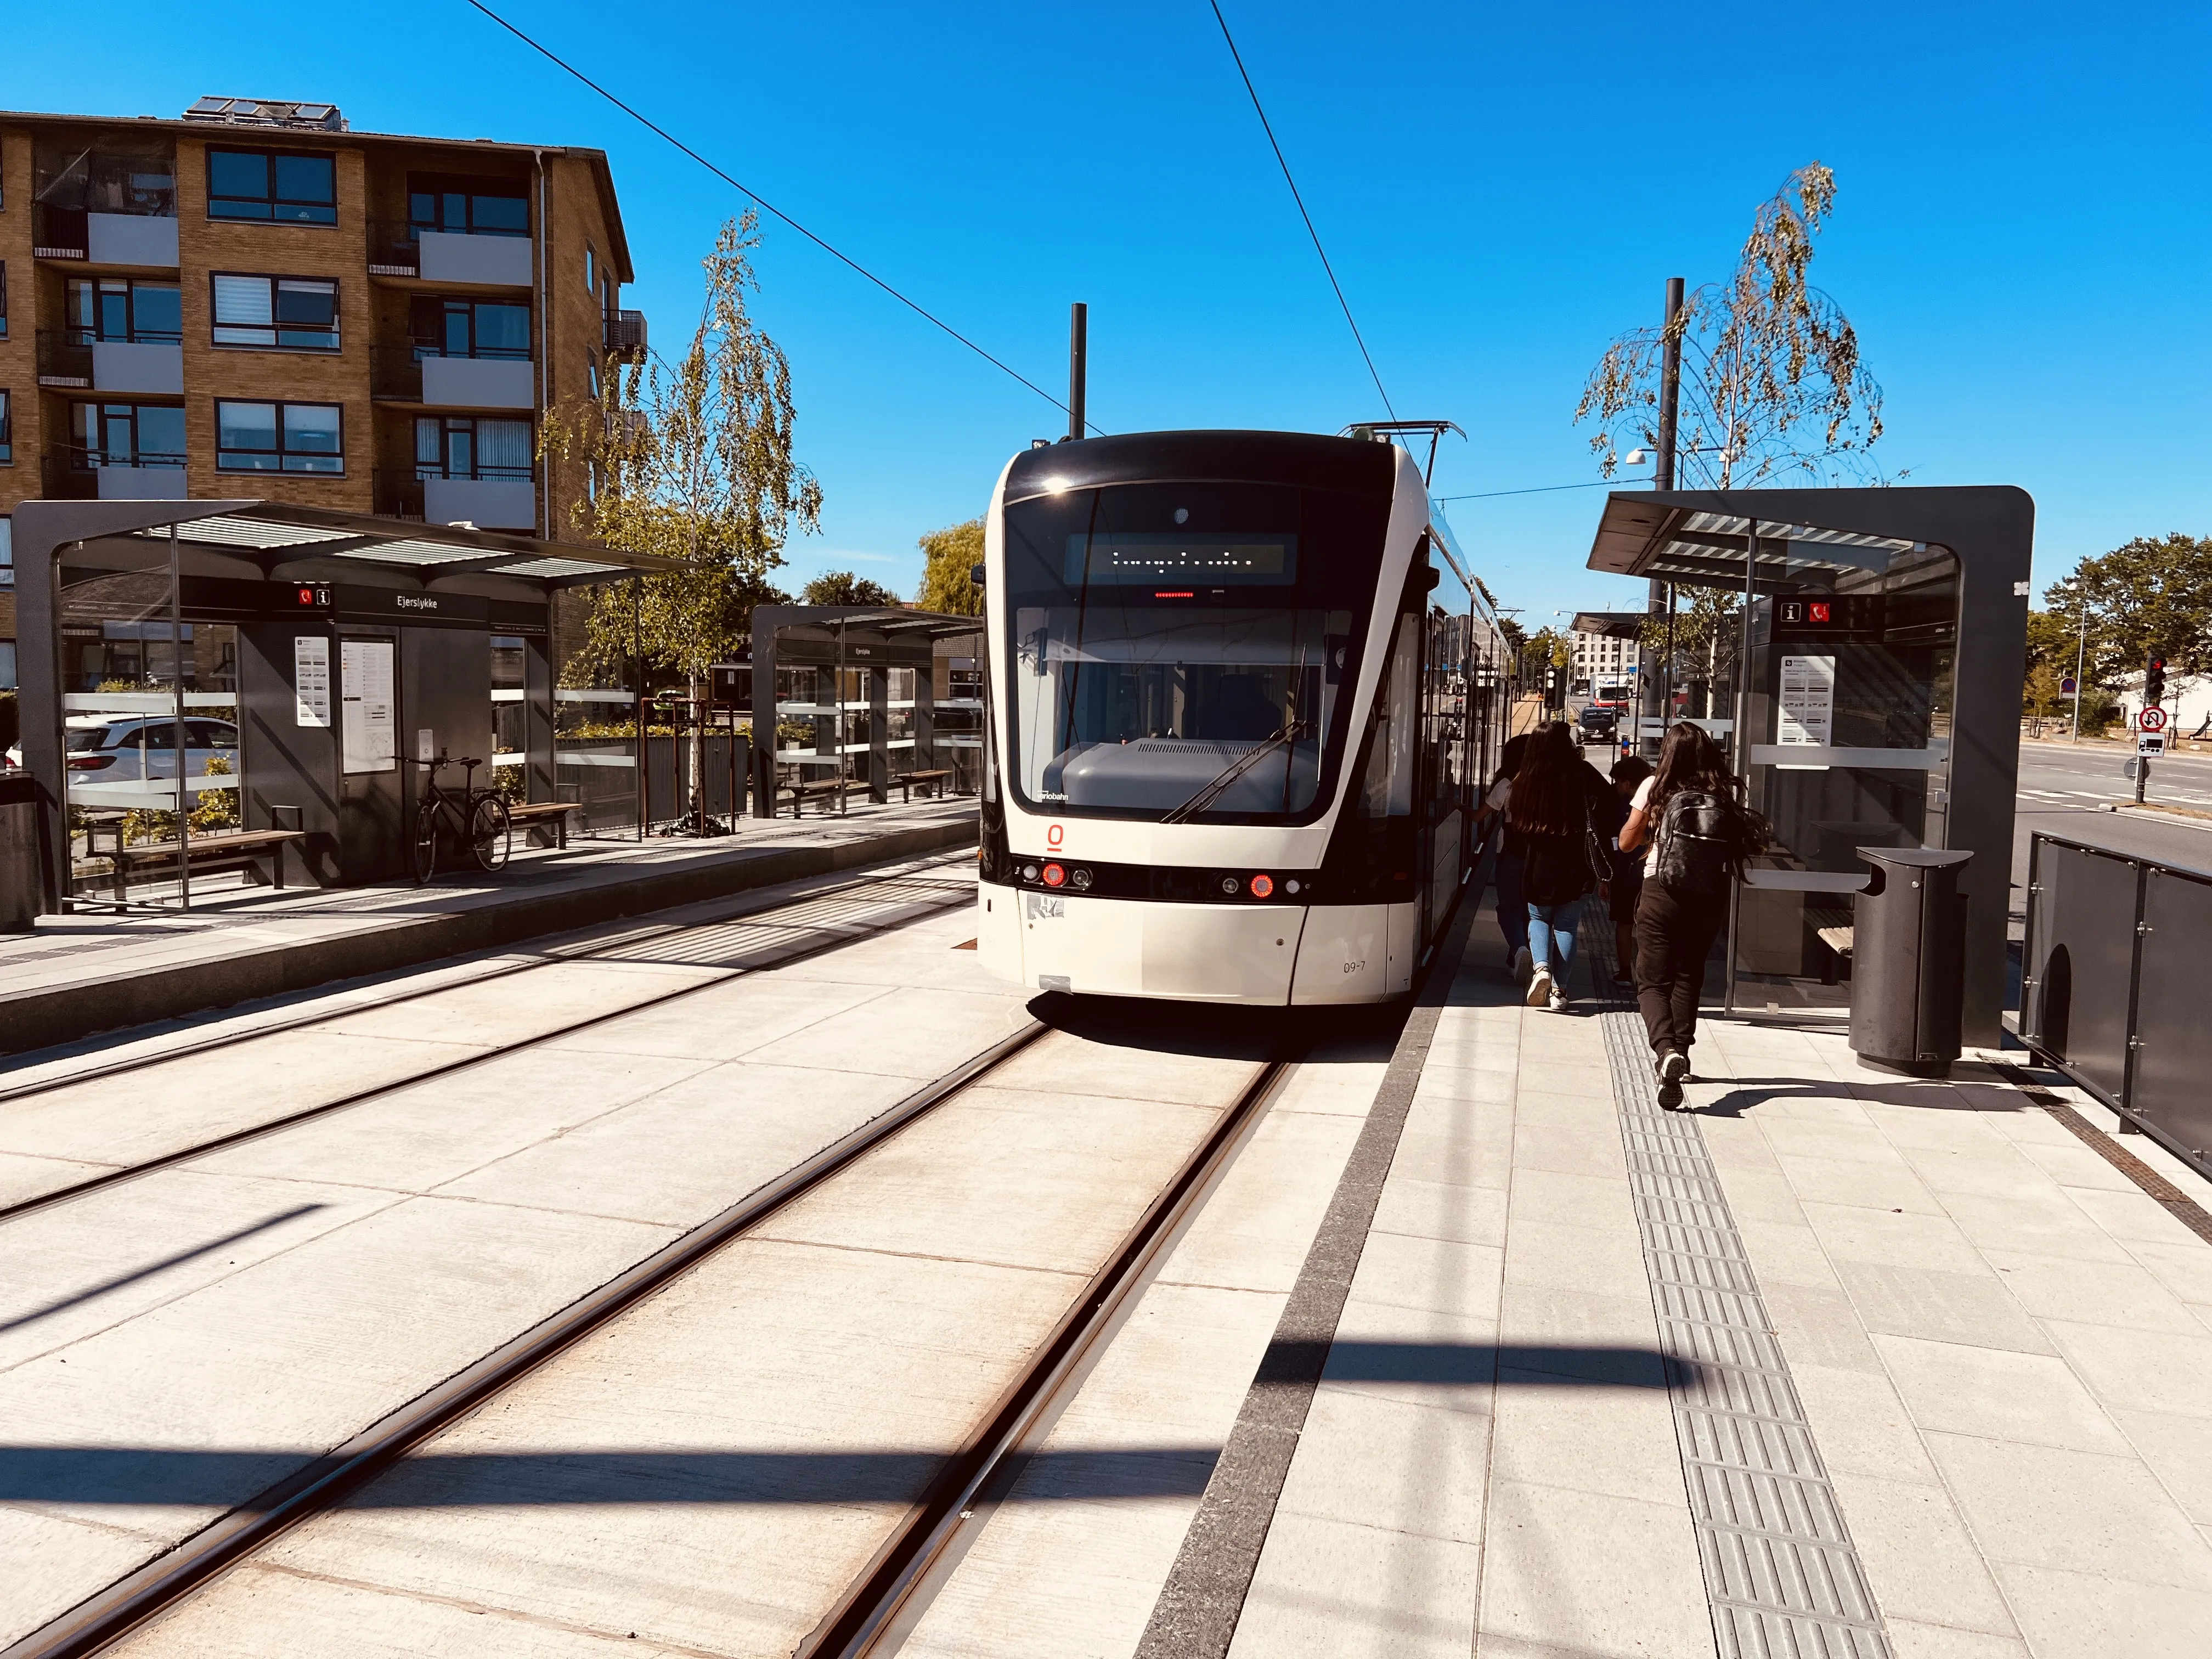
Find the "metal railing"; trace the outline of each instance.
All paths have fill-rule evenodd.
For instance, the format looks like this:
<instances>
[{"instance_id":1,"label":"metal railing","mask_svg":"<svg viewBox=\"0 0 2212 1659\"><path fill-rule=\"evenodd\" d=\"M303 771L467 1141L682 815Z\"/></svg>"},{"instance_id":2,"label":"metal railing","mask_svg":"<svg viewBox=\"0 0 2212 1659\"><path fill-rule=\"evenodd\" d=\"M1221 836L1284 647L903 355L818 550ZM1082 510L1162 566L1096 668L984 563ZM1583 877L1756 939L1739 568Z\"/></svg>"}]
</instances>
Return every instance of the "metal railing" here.
<instances>
[{"instance_id":1,"label":"metal railing","mask_svg":"<svg viewBox=\"0 0 2212 1659\"><path fill-rule=\"evenodd\" d=\"M420 521L425 518L423 483L413 470L376 469L372 478L373 512L378 516Z\"/></svg>"},{"instance_id":2,"label":"metal railing","mask_svg":"<svg viewBox=\"0 0 2212 1659\"><path fill-rule=\"evenodd\" d=\"M419 271L419 247L414 227L408 222L370 219L367 226L367 264L379 274L415 276Z\"/></svg>"},{"instance_id":3,"label":"metal railing","mask_svg":"<svg viewBox=\"0 0 2212 1659\"><path fill-rule=\"evenodd\" d=\"M641 361L649 350L646 316L641 311L621 310L605 314L604 326L605 347L610 356L632 361Z\"/></svg>"},{"instance_id":4,"label":"metal railing","mask_svg":"<svg viewBox=\"0 0 2212 1659\"><path fill-rule=\"evenodd\" d=\"M2212 873L2038 832L2032 837L2019 1033L2031 1048L2084 1089L2207 1175L2212 1176L2212 1094L2203 1083L2212 1039L2206 1035L2198 988L2203 940L2212 938Z\"/></svg>"},{"instance_id":5,"label":"metal railing","mask_svg":"<svg viewBox=\"0 0 2212 1659\"><path fill-rule=\"evenodd\" d=\"M88 217L88 210L33 202L33 235L34 256L46 258L85 259L89 252Z\"/></svg>"},{"instance_id":6,"label":"metal railing","mask_svg":"<svg viewBox=\"0 0 2212 1659\"><path fill-rule=\"evenodd\" d=\"M37 331L37 363L40 385L67 389L92 389L94 386L94 358L91 342L83 330L45 328Z\"/></svg>"}]
</instances>

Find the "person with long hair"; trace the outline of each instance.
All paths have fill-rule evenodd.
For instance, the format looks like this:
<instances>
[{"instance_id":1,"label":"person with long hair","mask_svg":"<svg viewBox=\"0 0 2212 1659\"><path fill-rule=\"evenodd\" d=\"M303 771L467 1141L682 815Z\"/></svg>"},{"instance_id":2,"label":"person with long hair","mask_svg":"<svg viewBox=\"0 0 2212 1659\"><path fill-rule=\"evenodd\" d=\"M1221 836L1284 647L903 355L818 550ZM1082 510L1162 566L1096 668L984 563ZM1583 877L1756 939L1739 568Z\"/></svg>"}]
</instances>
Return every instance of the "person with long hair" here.
<instances>
[{"instance_id":1,"label":"person with long hair","mask_svg":"<svg viewBox=\"0 0 2212 1659\"><path fill-rule=\"evenodd\" d=\"M1528 1006L1560 1011L1569 1004L1567 986L1576 950L1577 919L1582 899L1598 886L1601 872L1594 866L1595 830L1602 780L1582 758L1569 726L1554 721L1534 736L1512 781L1508 810L1508 826L1521 840L1525 853L1522 884L1528 910L1532 972L1526 1000Z\"/></svg>"},{"instance_id":2,"label":"person with long hair","mask_svg":"<svg viewBox=\"0 0 2212 1659\"><path fill-rule=\"evenodd\" d=\"M1507 969L1517 983L1530 972L1527 908L1521 887L1525 850L1508 822L1495 854L1492 877L1497 894L1497 916L1504 938ZM1505 816L1513 780L1534 734L1522 732L1508 739L1502 750L1499 770L1493 778L1478 817L1478 833L1486 831L1492 823Z\"/></svg>"},{"instance_id":3,"label":"person with long hair","mask_svg":"<svg viewBox=\"0 0 2212 1659\"><path fill-rule=\"evenodd\" d=\"M1708 957L1726 918L1730 888L1747 856L1761 844L1756 821L1741 802L1742 787L1715 741L1695 724L1681 720L1668 730L1655 773L1638 784L1618 844L1626 853L1647 846L1642 891L1634 921L1634 977L1638 1004L1653 1054L1662 1107L1676 1110L1682 1102Z\"/></svg>"},{"instance_id":4,"label":"person with long hair","mask_svg":"<svg viewBox=\"0 0 2212 1659\"><path fill-rule=\"evenodd\" d=\"M1615 986L1632 987L1634 955L1633 926L1643 884L1644 859L1620 848L1617 839L1626 825L1631 799L1643 781L1652 775L1653 766L1638 755L1625 754L1613 763L1609 775L1612 784L1603 830L1607 839L1613 880L1608 892L1609 914L1614 927L1616 970L1613 977Z\"/></svg>"}]
</instances>

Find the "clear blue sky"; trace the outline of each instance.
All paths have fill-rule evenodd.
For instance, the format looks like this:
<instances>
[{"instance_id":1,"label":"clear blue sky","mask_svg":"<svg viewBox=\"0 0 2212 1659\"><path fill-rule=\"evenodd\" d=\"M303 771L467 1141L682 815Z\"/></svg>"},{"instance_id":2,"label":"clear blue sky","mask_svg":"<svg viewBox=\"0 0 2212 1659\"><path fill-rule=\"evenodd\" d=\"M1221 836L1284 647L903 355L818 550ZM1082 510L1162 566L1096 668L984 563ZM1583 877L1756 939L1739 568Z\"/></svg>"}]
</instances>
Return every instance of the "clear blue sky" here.
<instances>
[{"instance_id":1,"label":"clear blue sky","mask_svg":"<svg viewBox=\"0 0 2212 1659\"><path fill-rule=\"evenodd\" d=\"M1723 3L1686 13L1610 4L1569 8L1224 3L1399 412L1454 419L1437 493L1524 489L1596 477L1571 412L1585 372L1613 332L1656 317L1666 276L1724 276L1756 206L1796 165L1818 157L1838 173L1839 207L1815 264L1887 392L1885 462L1921 483L2015 482L2039 502L2039 579L2137 533L2212 533L2211 132L2204 111L2212 9L2201 4L1875 3L1810 11ZM1119 0L1111 5L816 6L506 0L508 15L801 220L1048 387L1064 391L1066 302L1091 304L1092 418L1109 430L1224 425L1331 430L1379 410L1204 0ZM453 0L380 13L235 0L220 10L108 0L95 47L68 8L13 8L0 106L167 117L207 93L337 100L357 129L598 145L611 154L640 276L629 294L665 349L696 318L699 256L740 201L727 187ZM758 313L793 361L801 453L825 489L823 533L792 548L790 580L842 564L913 591L917 534L979 511L1006 455L1063 417L784 229L768 226ZM1504 601L1528 611L1625 601L1628 586L1583 570L1601 490L1462 501L1452 516Z\"/></svg>"}]
</instances>

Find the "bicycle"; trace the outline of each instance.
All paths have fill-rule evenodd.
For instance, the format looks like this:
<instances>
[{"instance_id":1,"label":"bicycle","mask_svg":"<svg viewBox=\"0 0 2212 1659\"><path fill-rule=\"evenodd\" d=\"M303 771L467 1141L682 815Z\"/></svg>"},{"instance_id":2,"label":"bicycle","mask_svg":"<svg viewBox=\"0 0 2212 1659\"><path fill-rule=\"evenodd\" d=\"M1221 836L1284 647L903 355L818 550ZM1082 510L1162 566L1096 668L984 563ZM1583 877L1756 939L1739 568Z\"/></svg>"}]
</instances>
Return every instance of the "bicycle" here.
<instances>
[{"instance_id":1,"label":"bicycle","mask_svg":"<svg viewBox=\"0 0 2212 1659\"><path fill-rule=\"evenodd\" d=\"M441 830L447 830L456 845L465 848L483 871L495 873L506 865L511 850L512 823L506 803L495 791L473 787L473 769L483 762L478 757L450 758L441 754L437 760L413 762L425 770L424 790L418 805L410 848L411 872L415 885L425 884L434 873ZM465 769L464 789L457 794L439 787L435 775L441 768L458 764Z\"/></svg>"}]
</instances>

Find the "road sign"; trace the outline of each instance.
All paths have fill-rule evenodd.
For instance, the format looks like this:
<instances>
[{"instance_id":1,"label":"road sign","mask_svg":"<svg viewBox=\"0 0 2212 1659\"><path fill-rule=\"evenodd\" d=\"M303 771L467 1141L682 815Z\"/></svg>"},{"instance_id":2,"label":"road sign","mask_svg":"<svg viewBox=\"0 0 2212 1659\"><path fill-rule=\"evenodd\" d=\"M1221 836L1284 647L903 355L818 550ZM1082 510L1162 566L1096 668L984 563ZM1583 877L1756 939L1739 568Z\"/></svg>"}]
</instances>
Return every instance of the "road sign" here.
<instances>
[{"instance_id":1,"label":"road sign","mask_svg":"<svg viewBox=\"0 0 2212 1659\"><path fill-rule=\"evenodd\" d=\"M2139 730L2144 732L2162 732L2166 724L2166 712L2161 707L2152 705L2141 709L2136 722Z\"/></svg>"},{"instance_id":2,"label":"road sign","mask_svg":"<svg viewBox=\"0 0 2212 1659\"><path fill-rule=\"evenodd\" d=\"M2166 752L2166 736L2163 731L2143 731L2137 734L2137 756L2145 757L2161 756Z\"/></svg>"},{"instance_id":3,"label":"road sign","mask_svg":"<svg viewBox=\"0 0 2212 1659\"><path fill-rule=\"evenodd\" d=\"M2062 695L2074 696L2078 691L2078 683L2075 677L2068 676L2062 678L2060 688Z\"/></svg>"}]
</instances>

